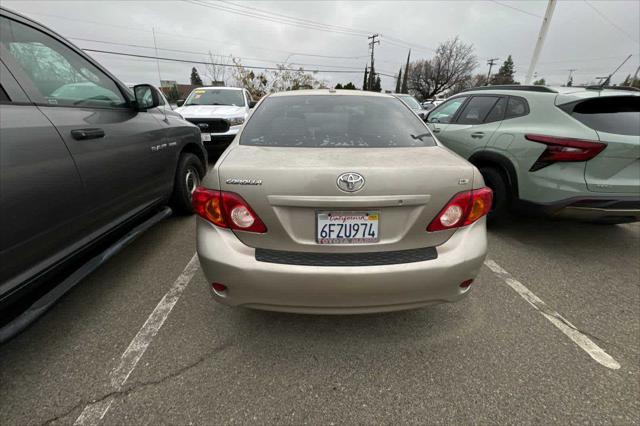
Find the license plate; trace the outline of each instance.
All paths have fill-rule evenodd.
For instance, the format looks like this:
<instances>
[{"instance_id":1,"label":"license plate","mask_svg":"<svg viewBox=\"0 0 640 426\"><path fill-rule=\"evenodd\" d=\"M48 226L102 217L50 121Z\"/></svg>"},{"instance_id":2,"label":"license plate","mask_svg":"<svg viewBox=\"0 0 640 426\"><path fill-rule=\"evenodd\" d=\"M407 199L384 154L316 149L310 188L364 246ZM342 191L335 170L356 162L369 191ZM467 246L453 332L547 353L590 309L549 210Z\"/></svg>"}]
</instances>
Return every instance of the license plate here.
<instances>
[{"instance_id":1,"label":"license plate","mask_svg":"<svg viewBox=\"0 0 640 426\"><path fill-rule=\"evenodd\" d=\"M209 133L201 133L201 138L202 142L210 142L211 140L211 134Z\"/></svg>"},{"instance_id":2,"label":"license plate","mask_svg":"<svg viewBox=\"0 0 640 426\"><path fill-rule=\"evenodd\" d=\"M317 225L316 236L318 244L360 244L375 243L379 241L379 220L380 214L376 211L337 211L333 212L317 212Z\"/></svg>"}]
</instances>

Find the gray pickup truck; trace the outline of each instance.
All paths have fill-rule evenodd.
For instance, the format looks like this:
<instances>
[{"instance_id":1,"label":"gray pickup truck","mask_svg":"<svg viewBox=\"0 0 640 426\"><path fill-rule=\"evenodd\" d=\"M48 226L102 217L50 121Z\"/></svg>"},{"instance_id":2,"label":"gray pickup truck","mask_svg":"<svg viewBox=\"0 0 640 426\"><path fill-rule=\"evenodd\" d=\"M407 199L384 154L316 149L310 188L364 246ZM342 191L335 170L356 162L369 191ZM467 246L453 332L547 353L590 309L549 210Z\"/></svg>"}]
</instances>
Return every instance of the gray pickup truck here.
<instances>
[{"instance_id":1,"label":"gray pickup truck","mask_svg":"<svg viewBox=\"0 0 640 426\"><path fill-rule=\"evenodd\" d=\"M136 85L132 91L82 51L56 33L16 13L0 8L0 330L0 341L22 328L64 292L130 240L132 236L171 213L167 206L180 213L191 213L191 194L206 173L207 157L198 128L176 115L168 115L159 108L158 90L149 85ZM22 306L17 302L28 299L40 301L33 305ZM70 278L60 271L73 271ZM16 305L24 311L16 315Z\"/></svg>"}]
</instances>

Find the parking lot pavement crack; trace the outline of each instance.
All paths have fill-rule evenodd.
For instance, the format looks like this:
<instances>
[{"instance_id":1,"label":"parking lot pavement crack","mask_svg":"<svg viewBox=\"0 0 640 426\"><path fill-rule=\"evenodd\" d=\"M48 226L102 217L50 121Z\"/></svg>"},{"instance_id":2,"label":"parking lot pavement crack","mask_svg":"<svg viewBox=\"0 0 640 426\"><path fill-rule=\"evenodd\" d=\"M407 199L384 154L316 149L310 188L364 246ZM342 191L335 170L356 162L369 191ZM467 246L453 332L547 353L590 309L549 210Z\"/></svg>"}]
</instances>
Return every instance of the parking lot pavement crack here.
<instances>
[{"instance_id":1,"label":"parking lot pavement crack","mask_svg":"<svg viewBox=\"0 0 640 426\"><path fill-rule=\"evenodd\" d=\"M168 373L155 380L143 381L134 382L121 389L114 390L103 395L101 397L90 400L84 400L79 402L64 412L57 415L41 423L42 426L49 425L70 415L71 413L84 406L99 404L111 398L123 397L144 388L160 385L167 381L174 379L201 365L214 356L231 346L227 343L224 343L211 351L203 355L196 360L178 369Z\"/></svg>"}]
</instances>

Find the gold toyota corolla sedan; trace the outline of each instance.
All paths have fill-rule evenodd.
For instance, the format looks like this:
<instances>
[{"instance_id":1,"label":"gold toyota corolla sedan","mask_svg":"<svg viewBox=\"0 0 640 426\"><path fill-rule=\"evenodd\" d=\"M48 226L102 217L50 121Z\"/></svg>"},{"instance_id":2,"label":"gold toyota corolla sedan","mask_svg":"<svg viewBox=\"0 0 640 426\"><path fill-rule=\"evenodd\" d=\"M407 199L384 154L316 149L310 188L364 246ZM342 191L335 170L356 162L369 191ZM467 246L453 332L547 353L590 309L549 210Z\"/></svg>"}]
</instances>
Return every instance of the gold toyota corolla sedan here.
<instances>
[{"instance_id":1,"label":"gold toyota corolla sedan","mask_svg":"<svg viewBox=\"0 0 640 426\"><path fill-rule=\"evenodd\" d=\"M224 304L257 309L303 313L348 314L410 309L434 303L458 301L468 293L485 257L487 248L485 217L491 207L492 195L475 167L440 144L417 115L400 100L389 95L361 91L303 90L269 95L259 103L230 147L226 150L193 195L193 204L197 215L197 249L201 265L215 300Z\"/></svg>"}]
</instances>

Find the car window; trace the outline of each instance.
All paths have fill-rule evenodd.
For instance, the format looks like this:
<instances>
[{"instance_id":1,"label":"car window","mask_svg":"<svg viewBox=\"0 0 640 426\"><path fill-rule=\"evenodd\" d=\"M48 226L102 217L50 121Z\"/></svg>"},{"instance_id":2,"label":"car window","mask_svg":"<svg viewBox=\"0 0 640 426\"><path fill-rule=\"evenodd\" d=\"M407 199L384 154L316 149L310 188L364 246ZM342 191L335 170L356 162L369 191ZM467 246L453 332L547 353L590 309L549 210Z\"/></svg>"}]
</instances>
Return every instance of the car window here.
<instances>
[{"instance_id":1,"label":"car window","mask_svg":"<svg viewBox=\"0 0 640 426\"><path fill-rule=\"evenodd\" d=\"M507 108L505 116L505 119L518 117L523 116L528 114L529 110L526 100L524 98L516 97L509 97Z\"/></svg>"},{"instance_id":2,"label":"car window","mask_svg":"<svg viewBox=\"0 0 640 426\"><path fill-rule=\"evenodd\" d=\"M403 95L398 95L397 97L406 103L410 108L415 109L420 109L422 108L419 102L412 96L408 95L402 96Z\"/></svg>"},{"instance_id":3,"label":"car window","mask_svg":"<svg viewBox=\"0 0 640 426\"><path fill-rule=\"evenodd\" d=\"M293 95L295 96L268 97L259 106L245 125L240 141L240 145L326 148L377 148L434 146L435 142L424 123L399 99L388 97L333 95Z\"/></svg>"},{"instance_id":4,"label":"car window","mask_svg":"<svg viewBox=\"0 0 640 426\"><path fill-rule=\"evenodd\" d=\"M456 124L482 124L492 108L499 98L492 96L474 96L466 105L457 119Z\"/></svg>"},{"instance_id":5,"label":"car window","mask_svg":"<svg viewBox=\"0 0 640 426\"><path fill-rule=\"evenodd\" d=\"M245 106L245 102L242 90L214 89L194 89L185 102L183 106L194 105L222 105Z\"/></svg>"},{"instance_id":6,"label":"car window","mask_svg":"<svg viewBox=\"0 0 640 426\"><path fill-rule=\"evenodd\" d=\"M576 119L594 130L615 134L636 136L640 136L640 97L634 96L617 96L613 97L594 98L579 102L576 104L571 104L572 108L568 112ZM566 110L566 106L561 108Z\"/></svg>"},{"instance_id":7,"label":"car window","mask_svg":"<svg viewBox=\"0 0 640 426\"><path fill-rule=\"evenodd\" d=\"M503 97L496 102L484 121L486 123L488 123L503 120L505 112L506 109L507 99Z\"/></svg>"},{"instance_id":8,"label":"car window","mask_svg":"<svg viewBox=\"0 0 640 426\"><path fill-rule=\"evenodd\" d=\"M10 102L10 98L8 96L6 92L2 86L0 86L0 102Z\"/></svg>"},{"instance_id":9,"label":"car window","mask_svg":"<svg viewBox=\"0 0 640 426\"><path fill-rule=\"evenodd\" d=\"M465 101L468 97L461 97L452 99L440 105L431 112L429 116L429 122L444 123L450 123L451 120L460 107Z\"/></svg>"},{"instance_id":10,"label":"car window","mask_svg":"<svg viewBox=\"0 0 640 426\"><path fill-rule=\"evenodd\" d=\"M126 106L127 102L114 82L110 78L84 58L62 43L47 35L26 25L14 21L4 17L0 17L0 41L22 70L46 103L53 105L107 107L121 107Z\"/></svg>"}]
</instances>

